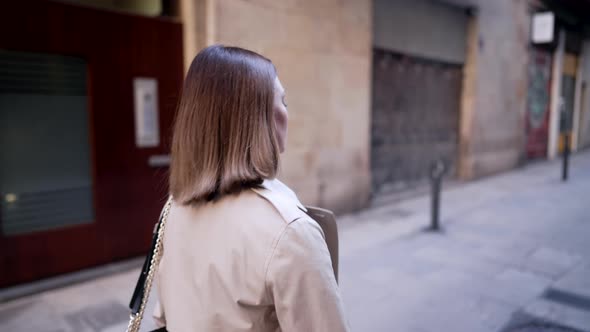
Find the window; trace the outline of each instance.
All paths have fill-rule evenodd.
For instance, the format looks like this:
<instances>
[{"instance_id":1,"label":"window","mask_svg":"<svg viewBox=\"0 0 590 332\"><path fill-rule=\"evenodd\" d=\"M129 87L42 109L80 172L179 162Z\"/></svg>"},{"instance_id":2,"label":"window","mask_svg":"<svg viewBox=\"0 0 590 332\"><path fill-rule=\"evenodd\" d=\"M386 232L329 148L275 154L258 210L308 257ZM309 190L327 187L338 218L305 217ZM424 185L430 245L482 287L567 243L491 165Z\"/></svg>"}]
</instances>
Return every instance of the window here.
<instances>
[{"instance_id":1,"label":"window","mask_svg":"<svg viewBox=\"0 0 590 332\"><path fill-rule=\"evenodd\" d=\"M90 164L89 123L87 106L86 61L75 57L35 53L29 53L0 50L0 221L2 233L6 235L15 235L92 222L94 214L93 207L91 168Z\"/></svg>"}]
</instances>

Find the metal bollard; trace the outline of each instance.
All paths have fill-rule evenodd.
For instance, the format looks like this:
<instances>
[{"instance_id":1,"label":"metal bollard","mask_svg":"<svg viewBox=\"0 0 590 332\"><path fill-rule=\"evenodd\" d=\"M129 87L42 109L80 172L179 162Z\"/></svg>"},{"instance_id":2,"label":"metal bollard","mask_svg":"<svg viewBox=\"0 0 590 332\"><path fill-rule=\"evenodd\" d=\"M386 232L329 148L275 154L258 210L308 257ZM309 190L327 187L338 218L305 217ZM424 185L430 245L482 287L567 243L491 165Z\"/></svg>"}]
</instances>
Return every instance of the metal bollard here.
<instances>
[{"instance_id":1,"label":"metal bollard","mask_svg":"<svg viewBox=\"0 0 590 332\"><path fill-rule=\"evenodd\" d=\"M569 158L570 154L570 145L569 140L570 142L570 136L569 132L564 135L565 142L564 143L563 161L562 166L562 181L567 181L568 179Z\"/></svg>"},{"instance_id":2,"label":"metal bollard","mask_svg":"<svg viewBox=\"0 0 590 332\"><path fill-rule=\"evenodd\" d=\"M439 159L432 163L430 170L431 188L431 225L430 229L437 232L440 228L439 223L440 198L441 186L442 178L446 171L446 166L443 160Z\"/></svg>"}]
</instances>

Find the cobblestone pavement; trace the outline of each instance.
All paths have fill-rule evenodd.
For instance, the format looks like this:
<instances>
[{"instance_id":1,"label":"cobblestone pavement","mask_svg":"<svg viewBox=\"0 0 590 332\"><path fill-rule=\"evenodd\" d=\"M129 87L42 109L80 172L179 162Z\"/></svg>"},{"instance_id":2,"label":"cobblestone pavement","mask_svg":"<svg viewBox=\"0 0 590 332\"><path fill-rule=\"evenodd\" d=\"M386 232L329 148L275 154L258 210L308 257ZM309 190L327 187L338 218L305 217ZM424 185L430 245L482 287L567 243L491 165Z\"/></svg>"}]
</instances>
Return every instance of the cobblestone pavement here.
<instances>
[{"instance_id":1,"label":"cobblestone pavement","mask_svg":"<svg viewBox=\"0 0 590 332\"><path fill-rule=\"evenodd\" d=\"M424 196L388 204L388 197L381 197L378 204L366 210L340 218L341 263L340 282L347 311L353 331L452 332L567 332L590 331L590 152L574 155L569 183L561 183L559 162L543 162L497 176L451 187L444 192L442 198L442 232L436 233L423 230L429 222L429 198ZM126 307L139 270L128 271L6 302L0 304L0 331L124 331L128 312ZM144 329L153 328L152 321L147 319Z\"/></svg>"}]
</instances>

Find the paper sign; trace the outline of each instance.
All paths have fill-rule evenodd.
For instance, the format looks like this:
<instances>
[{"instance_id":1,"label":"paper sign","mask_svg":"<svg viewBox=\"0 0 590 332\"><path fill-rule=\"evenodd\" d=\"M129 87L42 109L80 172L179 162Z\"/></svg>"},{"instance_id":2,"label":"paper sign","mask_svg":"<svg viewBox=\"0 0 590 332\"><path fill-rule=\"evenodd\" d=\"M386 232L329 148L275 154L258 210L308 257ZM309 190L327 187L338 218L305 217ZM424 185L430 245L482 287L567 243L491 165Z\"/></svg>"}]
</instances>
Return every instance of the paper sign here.
<instances>
[{"instance_id":1,"label":"paper sign","mask_svg":"<svg viewBox=\"0 0 590 332\"><path fill-rule=\"evenodd\" d=\"M157 147L160 141L159 128L158 95L157 80L152 78L134 78L133 83L134 90L135 114L135 136L136 146L141 148L152 147Z\"/></svg>"}]
</instances>

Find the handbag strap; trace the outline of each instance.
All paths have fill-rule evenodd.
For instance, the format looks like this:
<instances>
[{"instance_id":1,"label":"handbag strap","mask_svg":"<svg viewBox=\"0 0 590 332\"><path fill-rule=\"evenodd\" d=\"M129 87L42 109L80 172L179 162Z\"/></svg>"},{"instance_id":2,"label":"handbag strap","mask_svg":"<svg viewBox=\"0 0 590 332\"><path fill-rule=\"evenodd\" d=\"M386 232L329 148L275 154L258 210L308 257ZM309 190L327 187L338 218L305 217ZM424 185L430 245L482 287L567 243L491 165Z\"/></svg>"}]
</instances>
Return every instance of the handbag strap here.
<instances>
[{"instance_id":1,"label":"handbag strap","mask_svg":"<svg viewBox=\"0 0 590 332\"><path fill-rule=\"evenodd\" d=\"M172 203L173 197L170 195L162 210L152 238L151 249L146 257L138 280L129 305L131 312L129 323L126 332L138 332L140 327L142 318L147 304L155 273L161 257L162 251L162 244L165 227Z\"/></svg>"}]
</instances>

